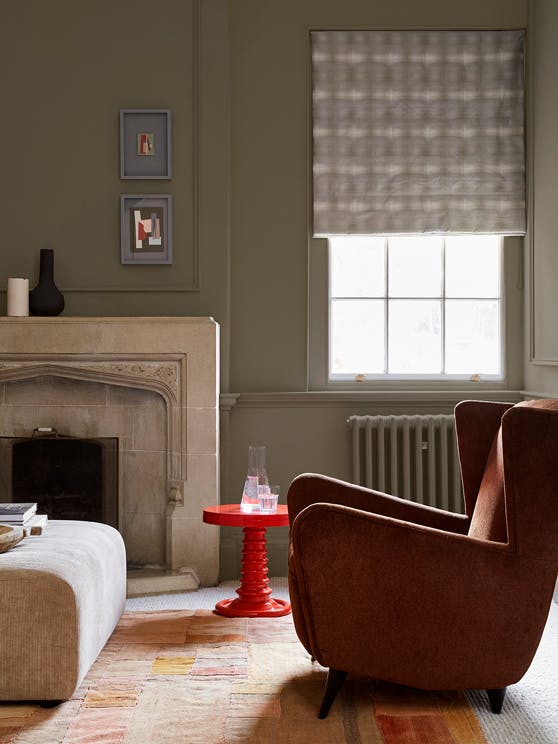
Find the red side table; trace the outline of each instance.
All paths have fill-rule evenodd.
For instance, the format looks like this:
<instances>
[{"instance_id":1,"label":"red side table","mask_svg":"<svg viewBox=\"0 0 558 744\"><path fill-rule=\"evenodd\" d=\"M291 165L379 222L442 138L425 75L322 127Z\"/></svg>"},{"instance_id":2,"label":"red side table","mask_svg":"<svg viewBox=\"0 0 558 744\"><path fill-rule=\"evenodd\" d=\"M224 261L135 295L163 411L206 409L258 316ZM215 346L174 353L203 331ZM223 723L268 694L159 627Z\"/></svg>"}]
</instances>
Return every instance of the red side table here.
<instances>
[{"instance_id":1,"label":"red side table","mask_svg":"<svg viewBox=\"0 0 558 744\"><path fill-rule=\"evenodd\" d=\"M272 591L269 584L267 564L266 527L289 526L287 505L278 505L276 513L263 513L259 512L247 513L241 511L238 503L203 508L203 522L221 526L242 526L244 532L242 558L241 586L236 590L238 597L219 601L214 610L221 615L232 617L278 617L290 613L291 607L289 601L271 598Z\"/></svg>"}]
</instances>

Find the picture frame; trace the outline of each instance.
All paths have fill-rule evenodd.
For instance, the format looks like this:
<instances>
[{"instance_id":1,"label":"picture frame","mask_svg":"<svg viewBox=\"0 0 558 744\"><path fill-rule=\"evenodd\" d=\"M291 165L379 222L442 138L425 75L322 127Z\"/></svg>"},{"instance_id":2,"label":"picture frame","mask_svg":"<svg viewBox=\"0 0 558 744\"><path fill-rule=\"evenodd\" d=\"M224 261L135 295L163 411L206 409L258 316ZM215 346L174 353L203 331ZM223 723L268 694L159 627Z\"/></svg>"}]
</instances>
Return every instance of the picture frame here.
<instances>
[{"instance_id":1,"label":"picture frame","mask_svg":"<svg viewBox=\"0 0 558 744\"><path fill-rule=\"evenodd\" d=\"M168 194L125 194L120 196L121 230L121 264L138 265L172 264L173 257L172 250L172 197Z\"/></svg>"},{"instance_id":2,"label":"picture frame","mask_svg":"<svg viewBox=\"0 0 558 744\"><path fill-rule=\"evenodd\" d=\"M121 109L120 114L120 176L121 180L134 179L162 179L170 180L172 176L171 159L171 111L167 109Z\"/></svg>"}]
</instances>

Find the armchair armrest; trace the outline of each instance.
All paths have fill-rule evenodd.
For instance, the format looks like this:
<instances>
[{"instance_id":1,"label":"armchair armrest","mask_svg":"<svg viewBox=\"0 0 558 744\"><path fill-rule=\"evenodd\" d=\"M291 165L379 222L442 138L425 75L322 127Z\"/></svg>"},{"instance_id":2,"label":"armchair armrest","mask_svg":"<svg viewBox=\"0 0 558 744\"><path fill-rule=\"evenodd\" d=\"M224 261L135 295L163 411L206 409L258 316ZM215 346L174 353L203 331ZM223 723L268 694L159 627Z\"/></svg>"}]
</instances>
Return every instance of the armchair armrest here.
<instances>
[{"instance_id":1,"label":"armchair armrest","mask_svg":"<svg viewBox=\"0 0 558 744\"><path fill-rule=\"evenodd\" d=\"M309 505L317 503L327 503L341 505L405 521L455 533L466 534L469 528L470 518L465 515L451 512L420 504L322 475L308 473L296 477L290 485L287 496L290 523L292 524L296 516Z\"/></svg>"},{"instance_id":2,"label":"armchair armrest","mask_svg":"<svg viewBox=\"0 0 558 744\"><path fill-rule=\"evenodd\" d=\"M502 687L519 680L528 667L542 633L553 589L546 567L521 559L506 545L484 541L343 506L316 503L302 510L291 526L292 549L290 570L296 575L302 611L312 653L324 666L428 689ZM537 609L526 599L529 595L543 598Z\"/></svg>"}]
</instances>

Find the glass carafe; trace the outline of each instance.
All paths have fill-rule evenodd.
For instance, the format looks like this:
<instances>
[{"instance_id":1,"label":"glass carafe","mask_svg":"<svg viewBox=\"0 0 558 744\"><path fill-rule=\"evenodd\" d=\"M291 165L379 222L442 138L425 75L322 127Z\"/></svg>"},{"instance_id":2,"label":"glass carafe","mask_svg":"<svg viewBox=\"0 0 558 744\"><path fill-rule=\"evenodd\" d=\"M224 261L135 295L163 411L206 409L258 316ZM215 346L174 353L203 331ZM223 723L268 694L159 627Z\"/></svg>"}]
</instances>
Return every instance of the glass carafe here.
<instances>
[{"instance_id":1,"label":"glass carafe","mask_svg":"<svg viewBox=\"0 0 558 744\"><path fill-rule=\"evenodd\" d=\"M241 511L248 512L259 511L258 486L265 485L269 485L266 470L266 446L249 446L248 451L248 469L243 491L241 503Z\"/></svg>"}]
</instances>

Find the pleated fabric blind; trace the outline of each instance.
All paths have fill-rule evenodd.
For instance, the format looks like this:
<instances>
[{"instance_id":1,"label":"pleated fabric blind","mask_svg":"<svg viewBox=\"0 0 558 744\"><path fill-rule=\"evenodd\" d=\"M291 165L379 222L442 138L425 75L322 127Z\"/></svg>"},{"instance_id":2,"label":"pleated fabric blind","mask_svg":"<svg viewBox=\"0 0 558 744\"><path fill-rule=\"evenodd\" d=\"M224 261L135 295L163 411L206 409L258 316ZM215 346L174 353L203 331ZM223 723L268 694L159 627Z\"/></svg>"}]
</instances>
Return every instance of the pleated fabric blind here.
<instances>
[{"instance_id":1,"label":"pleated fabric blind","mask_svg":"<svg viewBox=\"0 0 558 744\"><path fill-rule=\"evenodd\" d=\"M524 31L317 31L311 33L313 86L313 182L314 234L489 233L522 235L525 231L524 78Z\"/></svg>"}]
</instances>

